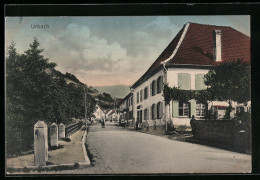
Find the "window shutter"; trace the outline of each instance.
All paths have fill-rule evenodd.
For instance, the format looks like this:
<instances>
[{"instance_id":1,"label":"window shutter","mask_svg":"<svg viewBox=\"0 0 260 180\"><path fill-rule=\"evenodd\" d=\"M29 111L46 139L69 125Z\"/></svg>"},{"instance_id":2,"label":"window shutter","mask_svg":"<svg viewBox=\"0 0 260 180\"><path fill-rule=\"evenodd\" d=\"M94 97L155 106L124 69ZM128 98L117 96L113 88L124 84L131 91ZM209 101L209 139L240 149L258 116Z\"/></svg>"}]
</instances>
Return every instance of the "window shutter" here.
<instances>
[{"instance_id":1,"label":"window shutter","mask_svg":"<svg viewBox=\"0 0 260 180\"><path fill-rule=\"evenodd\" d=\"M147 120L149 120L149 108L147 108Z\"/></svg>"},{"instance_id":2,"label":"window shutter","mask_svg":"<svg viewBox=\"0 0 260 180\"><path fill-rule=\"evenodd\" d=\"M172 109L173 107L172 111L173 109L172 116L174 117L178 117L179 115L179 108L178 110L179 106L179 102L177 101L173 101L172 105L173 105Z\"/></svg>"},{"instance_id":3,"label":"window shutter","mask_svg":"<svg viewBox=\"0 0 260 180\"><path fill-rule=\"evenodd\" d=\"M195 89L198 90L206 89L206 85L205 85L203 77L205 76L202 74L198 74L196 75L195 76Z\"/></svg>"},{"instance_id":4,"label":"window shutter","mask_svg":"<svg viewBox=\"0 0 260 180\"><path fill-rule=\"evenodd\" d=\"M157 117L157 107L155 103L153 106L153 119L156 119Z\"/></svg>"},{"instance_id":5,"label":"window shutter","mask_svg":"<svg viewBox=\"0 0 260 180\"><path fill-rule=\"evenodd\" d=\"M195 118L196 116L196 101L194 100L190 100L190 116L191 118L193 114Z\"/></svg>"},{"instance_id":6,"label":"window shutter","mask_svg":"<svg viewBox=\"0 0 260 180\"><path fill-rule=\"evenodd\" d=\"M161 91L163 91L164 85L163 86L164 81L163 80L163 76L161 76Z\"/></svg>"},{"instance_id":7,"label":"window shutter","mask_svg":"<svg viewBox=\"0 0 260 180\"><path fill-rule=\"evenodd\" d=\"M152 96L152 90L153 86L152 88L153 84L152 82L150 85L150 96Z\"/></svg>"},{"instance_id":8,"label":"window shutter","mask_svg":"<svg viewBox=\"0 0 260 180\"><path fill-rule=\"evenodd\" d=\"M154 95L157 94L157 81L155 79L154 84Z\"/></svg>"},{"instance_id":9,"label":"window shutter","mask_svg":"<svg viewBox=\"0 0 260 180\"><path fill-rule=\"evenodd\" d=\"M180 88L181 89L186 90L190 90L190 83L191 85L190 78L190 74L184 73L179 73L178 76L178 85Z\"/></svg>"},{"instance_id":10,"label":"window shutter","mask_svg":"<svg viewBox=\"0 0 260 180\"><path fill-rule=\"evenodd\" d=\"M163 114L163 106L161 101L160 104L159 111L160 109L159 117L162 118Z\"/></svg>"},{"instance_id":11,"label":"window shutter","mask_svg":"<svg viewBox=\"0 0 260 180\"><path fill-rule=\"evenodd\" d=\"M157 87L157 93L160 93L161 91L161 77L160 75L157 79L157 85L156 83Z\"/></svg>"},{"instance_id":12,"label":"window shutter","mask_svg":"<svg viewBox=\"0 0 260 180\"><path fill-rule=\"evenodd\" d=\"M156 105L156 109L157 111L156 116L158 120L160 117L160 103L159 101Z\"/></svg>"},{"instance_id":13,"label":"window shutter","mask_svg":"<svg viewBox=\"0 0 260 180\"><path fill-rule=\"evenodd\" d=\"M152 121L153 119L153 106L151 106L150 111L150 115Z\"/></svg>"}]
</instances>

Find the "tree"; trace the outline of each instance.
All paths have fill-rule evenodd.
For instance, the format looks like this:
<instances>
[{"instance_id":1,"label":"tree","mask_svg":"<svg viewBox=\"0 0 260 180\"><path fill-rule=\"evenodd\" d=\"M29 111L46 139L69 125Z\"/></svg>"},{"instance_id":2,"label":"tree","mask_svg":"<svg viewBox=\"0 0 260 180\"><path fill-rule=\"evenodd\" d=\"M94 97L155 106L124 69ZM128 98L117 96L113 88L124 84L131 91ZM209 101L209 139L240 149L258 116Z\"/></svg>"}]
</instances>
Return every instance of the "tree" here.
<instances>
[{"instance_id":1,"label":"tree","mask_svg":"<svg viewBox=\"0 0 260 180\"><path fill-rule=\"evenodd\" d=\"M41 54L44 50L39 48L39 41L35 38L29 49L22 54L17 53L14 42L12 42L7 51L6 66L6 145L8 154L13 154L32 149L33 141L33 125L39 120L43 120L49 124L53 122L66 124L71 117L84 117L84 100L83 98L84 90L81 85L77 86L73 84L67 84L62 73L54 77L46 73L47 69L55 69L56 64L51 62ZM93 99L89 99L88 106L88 112L89 116L94 112L95 102ZM73 77L75 75L69 74Z\"/></svg>"},{"instance_id":2,"label":"tree","mask_svg":"<svg viewBox=\"0 0 260 180\"><path fill-rule=\"evenodd\" d=\"M240 61L242 60L236 60L238 61L226 62L222 63L217 66L206 74L204 78L205 79L205 83L209 88L206 90L212 94L218 100L223 101L227 101L229 104L229 108L227 109L228 113L226 117L229 118L232 107L232 101L234 101L238 103L242 103L247 104L248 101L250 101L250 85L251 81L250 72L250 65L247 63Z\"/></svg>"},{"instance_id":3,"label":"tree","mask_svg":"<svg viewBox=\"0 0 260 180\"><path fill-rule=\"evenodd\" d=\"M18 54L15 47L15 43L12 42L7 51L6 66L6 130L7 136L6 142L8 151L10 152L19 150L20 151L26 150L31 148L31 143L33 140L33 125L39 120L45 120L46 109L49 109L44 106L44 104L47 91L48 93L49 85L53 79L45 73L45 68L51 68L55 67L56 63L50 63L40 54L43 50L38 48L39 44L36 38L35 38L29 49L22 55Z\"/></svg>"}]
</instances>

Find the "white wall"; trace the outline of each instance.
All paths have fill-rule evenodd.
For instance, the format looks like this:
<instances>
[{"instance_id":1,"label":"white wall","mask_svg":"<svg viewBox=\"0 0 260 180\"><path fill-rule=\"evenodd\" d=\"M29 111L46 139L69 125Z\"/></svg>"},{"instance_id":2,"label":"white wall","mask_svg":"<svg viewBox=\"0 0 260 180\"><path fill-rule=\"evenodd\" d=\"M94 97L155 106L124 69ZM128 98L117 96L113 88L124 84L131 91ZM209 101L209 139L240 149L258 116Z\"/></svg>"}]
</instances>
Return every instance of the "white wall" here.
<instances>
[{"instance_id":1,"label":"white wall","mask_svg":"<svg viewBox=\"0 0 260 180\"><path fill-rule=\"evenodd\" d=\"M96 119L101 120L103 116L104 119L104 115L105 116L103 111L102 110L98 105L97 108L93 114L95 115Z\"/></svg>"},{"instance_id":2,"label":"white wall","mask_svg":"<svg viewBox=\"0 0 260 180\"><path fill-rule=\"evenodd\" d=\"M159 101L163 103L163 114L165 114L164 111L165 108L164 103L164 98L162 95L163 92L156 94L153 96L151 96L150 92L150 85L154 79L156 81L159 76L163 76L163 81L165 80L164 71L163 69L162 69L154 75L150 77L150 78L134 89L133 102L134 112L133 110L135 120L137 120L137 111L146 109L147 107L148 109L148 121L144 120L144 111L142 121L145 122L145 121L151 126L153 126L155 120L157 125L163 124L164 116L160 119L151 120L151 107L153 103L157 104ZM148 87L148 98L144 100L144 95L141 103L140 101L140 90L144 90L145 87ZM139 103L137 103L137 92L139 92ZM142 108L137 110L137 106L138 106L141 105L142 107Z\"/></svg>"},{"instance_id":3,"label":"white wall","mask_svg":"<svg viewBox=\"0 0 260 180\"><path fill-rule=\"evenodd\" d=\"M167 72L167 80L169 87L178 87L178 73L187 73L191 75L191 90L195 90L195 75L198 74L203 74L203 75L207 74L209 70L207 69L196 69L180 68L169 68Z\"/></svg>"},{"instance_id":4,"label":"white wall","mask_svg":"<svg viewBox=\"0 0 260 180\"><path fill-rule=\"evenodd\" d=\"M167 72L167 80L169 87L178 87L178 74L181 73L186 73L190 74L190 78L191 82L190 86L191 90L195 90L195 75L199 74L203 74L203 75L207 74L209 70L207 69L201 69L177 68L169 68ZM171 118L173 122L174 125L185 125L190 126L190 118L186 117L173 118L171 115ZM171 112L172 110L172 103L171 101L170 106ZM171 113L172 115L172 112Z\"/></svg>"}]
</instances>

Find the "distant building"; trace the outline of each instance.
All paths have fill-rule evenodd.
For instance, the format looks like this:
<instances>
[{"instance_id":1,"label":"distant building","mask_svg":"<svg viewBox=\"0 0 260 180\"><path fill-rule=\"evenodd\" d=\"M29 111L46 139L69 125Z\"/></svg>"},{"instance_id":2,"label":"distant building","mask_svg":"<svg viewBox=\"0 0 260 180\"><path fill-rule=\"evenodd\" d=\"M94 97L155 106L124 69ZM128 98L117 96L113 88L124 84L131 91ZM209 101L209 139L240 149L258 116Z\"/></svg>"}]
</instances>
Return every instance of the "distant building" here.
<instances>
[{"instance_id":1,"label":"distant building","mask_svg":"<svg viewBox=\"0 0 260 180\"><path fill-rule=\"evenodd\" d=\"M119 124L124 123L126 123L128 125L132 125L134 124L133 111L133 94L131 93L129 93L125 98L121 100L117 103L119 119Z\"/></svg>"},{"instance_id":2,"label":"distant building","mask_svg":"<svg viewBox=\"0 0 260 180\"><path fill-rule=\"evenodd\" d=\"M105 113L104 112L99 105L96 105L96 109L94 113L92 114L94 115L96 120L100 121L105 119Z\"/></svg>"},{"instance_id":3,"label":"distant building","mask_svg":"<svg viewBox=\"0 0 260 180\"><path fill-rule=\"evenodd\" d=\"M163 94L163 84L167 84L171 87L179 87L184 90L200 90L206 88L203 78L212 67L222 62L232 61L238 59L242 59L243 61L250 62L250 38L242 33L230 27L198 24L194 23L186 23L183 27L167 47L144 74L144 75L135 82L131 87L133 92L127 95L120 104L121 121L127 119L125 114L130 113L132 119L138 121L139 123L146 122L151 126L155 125L164 125L167 120L173 120L173 125L190 125L190 119L193 114L197 119L203 117L207 109L211 108L212 105L215 106L219 113L219 119L223 116L222 110L224 106L228 106L227 102L216 102L204 104L199 104L193 99L187 102L182 102L172 101L169 105L165 106ZM127 102L131 96L131 109Z\"/></svg>"}]
</instances>

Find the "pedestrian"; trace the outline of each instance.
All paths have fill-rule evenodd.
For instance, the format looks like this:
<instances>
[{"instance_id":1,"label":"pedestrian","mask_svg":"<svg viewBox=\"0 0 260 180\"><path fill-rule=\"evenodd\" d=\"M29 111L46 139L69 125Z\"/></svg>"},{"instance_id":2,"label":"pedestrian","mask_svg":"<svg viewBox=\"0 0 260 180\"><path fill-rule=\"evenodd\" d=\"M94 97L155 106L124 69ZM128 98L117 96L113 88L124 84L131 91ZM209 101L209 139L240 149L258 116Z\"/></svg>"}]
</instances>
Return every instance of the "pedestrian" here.
<instances>
[{"instance_id":1,"label":"pedestrian","mask_svg":"<svg viewBox=\"0 0 260 180\"><path fill-rule=\"evenodd\" d=\"M192 129L192 133L195 138L196 133L195 135L195 119L194 115L192 115L192 119L190 120L190 124Z\"/></svg>"}]
</instances>

